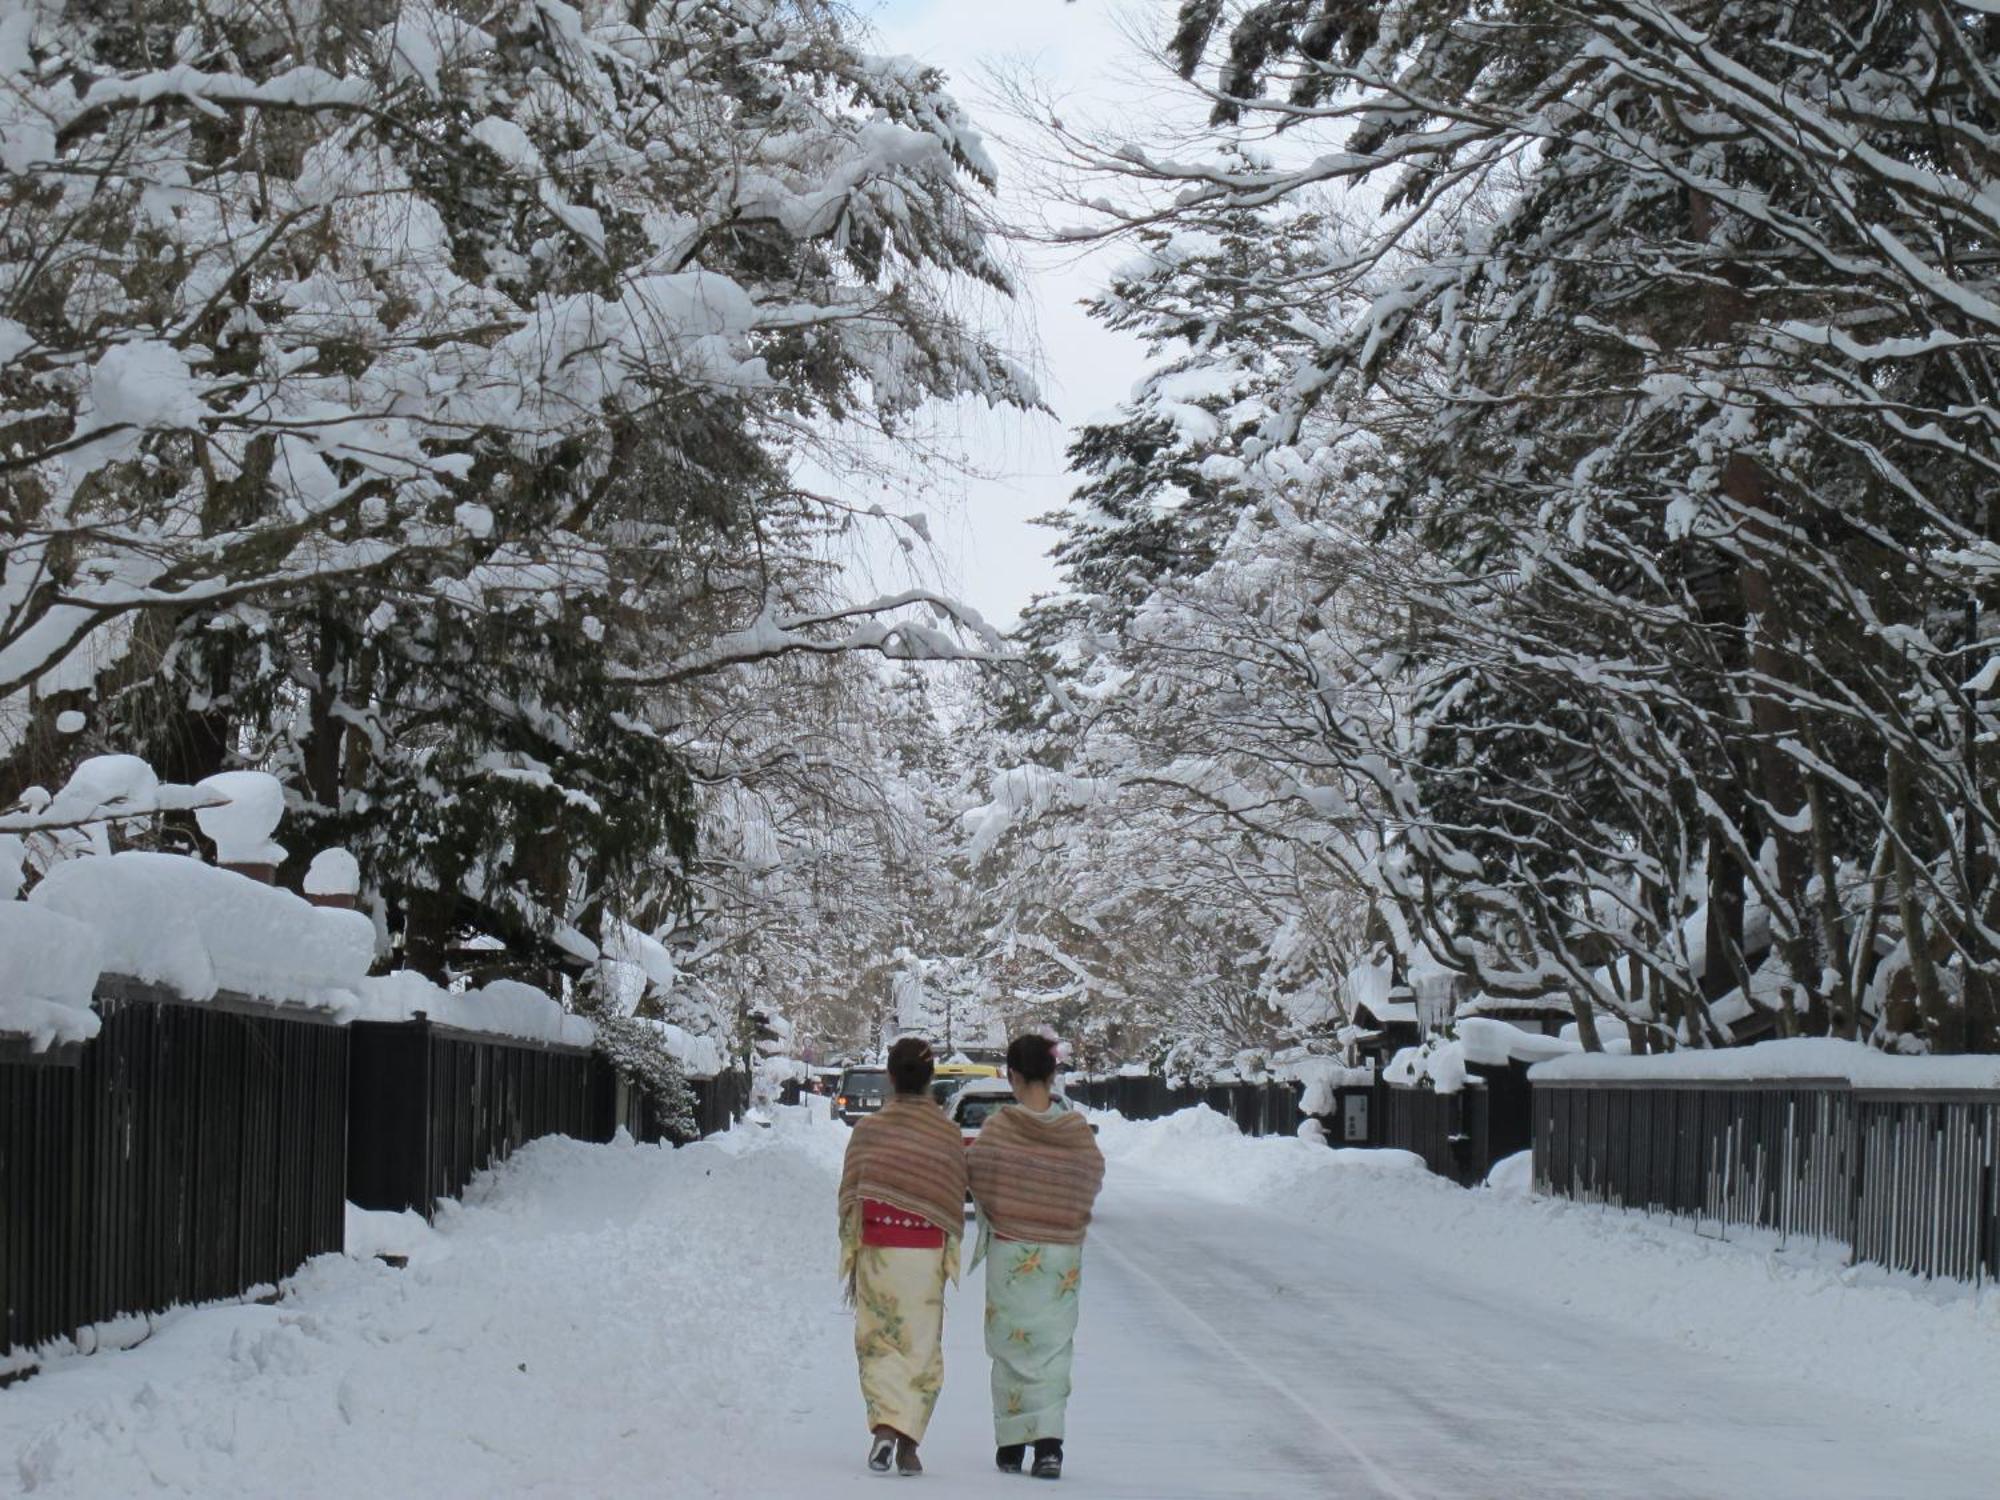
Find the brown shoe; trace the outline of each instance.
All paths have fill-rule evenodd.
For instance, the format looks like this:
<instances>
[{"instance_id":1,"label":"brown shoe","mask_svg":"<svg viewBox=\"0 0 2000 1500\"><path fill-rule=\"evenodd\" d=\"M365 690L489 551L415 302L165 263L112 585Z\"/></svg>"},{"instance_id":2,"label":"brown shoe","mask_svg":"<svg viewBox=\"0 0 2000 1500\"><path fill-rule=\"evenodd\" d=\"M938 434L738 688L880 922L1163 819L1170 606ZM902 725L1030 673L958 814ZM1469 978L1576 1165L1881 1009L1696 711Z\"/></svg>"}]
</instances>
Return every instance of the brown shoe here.
<instances>
[{"instance_id":1,"label":"brown shoe","mask_svg":"<svg viewBox=\"0 0 2000 1500\"><path fill-rule=\"evenodd\" d=\"M906 1437L899 1437L897 1441L896 1456L896 1469L901 1476L917 1476L923 1474L923 1467L918 1456L917 1445Z\"/></svg>"}]
</instances>

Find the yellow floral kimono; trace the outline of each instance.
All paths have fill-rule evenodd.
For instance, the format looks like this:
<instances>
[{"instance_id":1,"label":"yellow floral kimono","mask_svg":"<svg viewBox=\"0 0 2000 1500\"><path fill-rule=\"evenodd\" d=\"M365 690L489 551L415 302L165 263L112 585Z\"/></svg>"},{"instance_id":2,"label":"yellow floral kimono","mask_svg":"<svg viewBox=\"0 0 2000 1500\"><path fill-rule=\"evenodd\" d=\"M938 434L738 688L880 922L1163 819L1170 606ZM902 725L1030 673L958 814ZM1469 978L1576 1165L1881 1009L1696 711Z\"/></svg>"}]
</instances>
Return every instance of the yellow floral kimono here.
<instances>
[{"instance_id":1,"label":"yellow floral kimono","mask_svg":"<svg viewBox=\"0 0 2000 1500\"><path fill-rule=\"evenodd\" d=\"M887 1426L917 1442L922 1440L938 1399L944 1370L941 1338L945 1289L957 1258L958 1243L954 1238L942 1249L900 1248L854 1244L850 1252L856 1316L855 1345L868 1427Z\"/></svg>"}]
</instances>

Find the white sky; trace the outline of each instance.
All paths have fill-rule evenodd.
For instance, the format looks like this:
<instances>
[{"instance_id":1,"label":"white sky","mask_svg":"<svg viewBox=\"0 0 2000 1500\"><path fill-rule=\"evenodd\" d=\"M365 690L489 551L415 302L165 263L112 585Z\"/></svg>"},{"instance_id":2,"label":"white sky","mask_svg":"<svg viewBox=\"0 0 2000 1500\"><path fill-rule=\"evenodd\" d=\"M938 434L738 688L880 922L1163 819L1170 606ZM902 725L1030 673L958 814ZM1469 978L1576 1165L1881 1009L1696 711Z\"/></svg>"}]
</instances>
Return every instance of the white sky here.
<instances>
[{"instance_id":1,"label":"white sky","mask_svg":"<svg viewBox=\"0 0 2000 1500\"><path fill-rule=\"evenodd\" d=\"M952 412L952 436L978 474L909 481L906 493L873 496L889 511L923 513L929 518L936 554L915 566L916 581L942 586L1005 629L1032 597L1056 586L1055 568L1045 555L1055 537L1029 520L1059 507L1071 487L1063 456L1069 427L1112 408L1126 397L1145 366L1141 345L1092 323L1077 303L1100 284L1121 253L1115 249L1083 258L1024 249L1022 306L995 314L1006 341L1037 374L1055 416ZM1013 129L987 95L992 67L1031 66L1070 110L1105 119L1140 95L1130 76L1136 66L1119 18L1145 17L1149 4L1126 0L855 0L876 27L875 50L913 56L944 69L956 96L982 128L1003 172L1003 198L1023 193L1023 170L1008 141ZM880 541L857 566L856 594L908 586L913 569Z\"/></svg>"}]
</instances>

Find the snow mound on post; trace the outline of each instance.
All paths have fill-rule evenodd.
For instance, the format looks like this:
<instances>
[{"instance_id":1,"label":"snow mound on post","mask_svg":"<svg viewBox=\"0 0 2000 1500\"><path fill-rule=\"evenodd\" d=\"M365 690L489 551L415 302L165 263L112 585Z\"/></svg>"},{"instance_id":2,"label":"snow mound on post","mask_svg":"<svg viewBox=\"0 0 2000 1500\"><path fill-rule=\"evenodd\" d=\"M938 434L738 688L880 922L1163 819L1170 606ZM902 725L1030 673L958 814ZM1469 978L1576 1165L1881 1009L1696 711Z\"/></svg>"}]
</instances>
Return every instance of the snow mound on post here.
<instances>
[{"instance_id":1,"label":"snow mound on post","mask_svg":"<svg viewBox=\"0 0 2000 1500\"><path fill-rule=\"evenodd\" d=\"M1530 1071L1532 1082L1651 1082L1674 1081L1740 1083L1775 1080L1838 1080L1862 1089L2000 1089L2000 1058L1976 1056L1896 1056L1858 1042L1827 1038L1792 1038L1722 1049L1684 1049L1673 1053L1649 1055L1578 1054L1543 1063Z\"/></svg>"},{"instance_id":2,"label":"snow mound on post","mask_svg":"<svg viewBox=\"0 0 2000 1500\"><path fill-rule=\"evenodd\" d=\"M320 852L313 860L302 882L302 887L307 896L358 896L361 886L360 868L355 856L343 849L330 848Z\"/></svg>"},{"instance_id":3,"label":"snow mound on post","mask_svg":"<svg viewBox=\"0 0 2000 1500\"><path fill-rule=\"evenodd\" d=\"M286 851L270 839L283 817L285 809L283 786L276 777L260 771L244 770L219 773L197 783L197 790L224 799L221 804L199 807L194 814L203 834L215 844L218 862L228 865L276 865L283 862Z\"/></svg>"},{"instance_id":4,"label":"snow mound on post","mask_svg":"<svg viewBox=\"0 0 2000 1500\"><path fill-rule=\"evenodd\" d=\"M101 1023L91 1006L101 967L102 949L95 932L83 923L28 903L10 900L0 903L0 1034L25 1037L34 1051L87 1040L97 1034Z\"/></svg>"},{"instance_id":5,"label":"snow mound on post","mask_svg":"<svg viewBox=\"0 0 2000 1500\"><path fill-rule=\"evenodd\" d=\"M373 924L360 913L318 908L286 890L179 855L130 851L67 861L53 867L28 898L31 905L90 928L100 945L103 972L161 985L192 1001L206 1001L225 990L280 1003L345 1008L374 959Z\"/></svg>"}]
</instances>

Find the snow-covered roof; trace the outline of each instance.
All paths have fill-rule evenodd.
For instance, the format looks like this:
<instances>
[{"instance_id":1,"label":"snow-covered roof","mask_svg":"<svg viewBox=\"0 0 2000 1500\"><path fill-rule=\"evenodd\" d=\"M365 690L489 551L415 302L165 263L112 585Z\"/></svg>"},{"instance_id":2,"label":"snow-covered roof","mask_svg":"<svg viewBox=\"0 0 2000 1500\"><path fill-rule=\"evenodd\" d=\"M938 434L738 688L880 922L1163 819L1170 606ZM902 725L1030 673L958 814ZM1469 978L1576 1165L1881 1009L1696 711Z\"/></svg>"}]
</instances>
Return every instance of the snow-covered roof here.
<instances>
[{"instance_id":1,"label":"snow-covered roof","mask_svg":"<svg viewBox=\"0 0 2000 1500\"><path fill-rule=\"evenodd\" d=\"M1511 996L1498 996L1480 992L1467 997L1457 1003L1454 1012L1455 1017L1572 1015L1574 1007L1567 997L1554 995L1535 998Z\"/></svg>"},{"instance_id":2,"label":"snow-covered roof","mask_svg":"<svg viewBox=\"0 0 2000 1500\"><path fill-rule=\"evenodd\" d=\"M1355 1005L1356 1015L1367 1014L1381 1025L1398 1024L1418 1024L1418 1008L1416 1002L1372 998Z\"/></svg>"},{"instance_id":3,"label":"snow-covered roof","mask_svg":"<svg viewBox=\"0 0 2000 1500\"><path fill-rule=\"evenodd\" d=\"M976 1076L969 1079L957 1092L961 1095L996 1095L1013 1098L1013 1088L1006 1078L982 1077Z\"/></svg>"}]
</instances>

